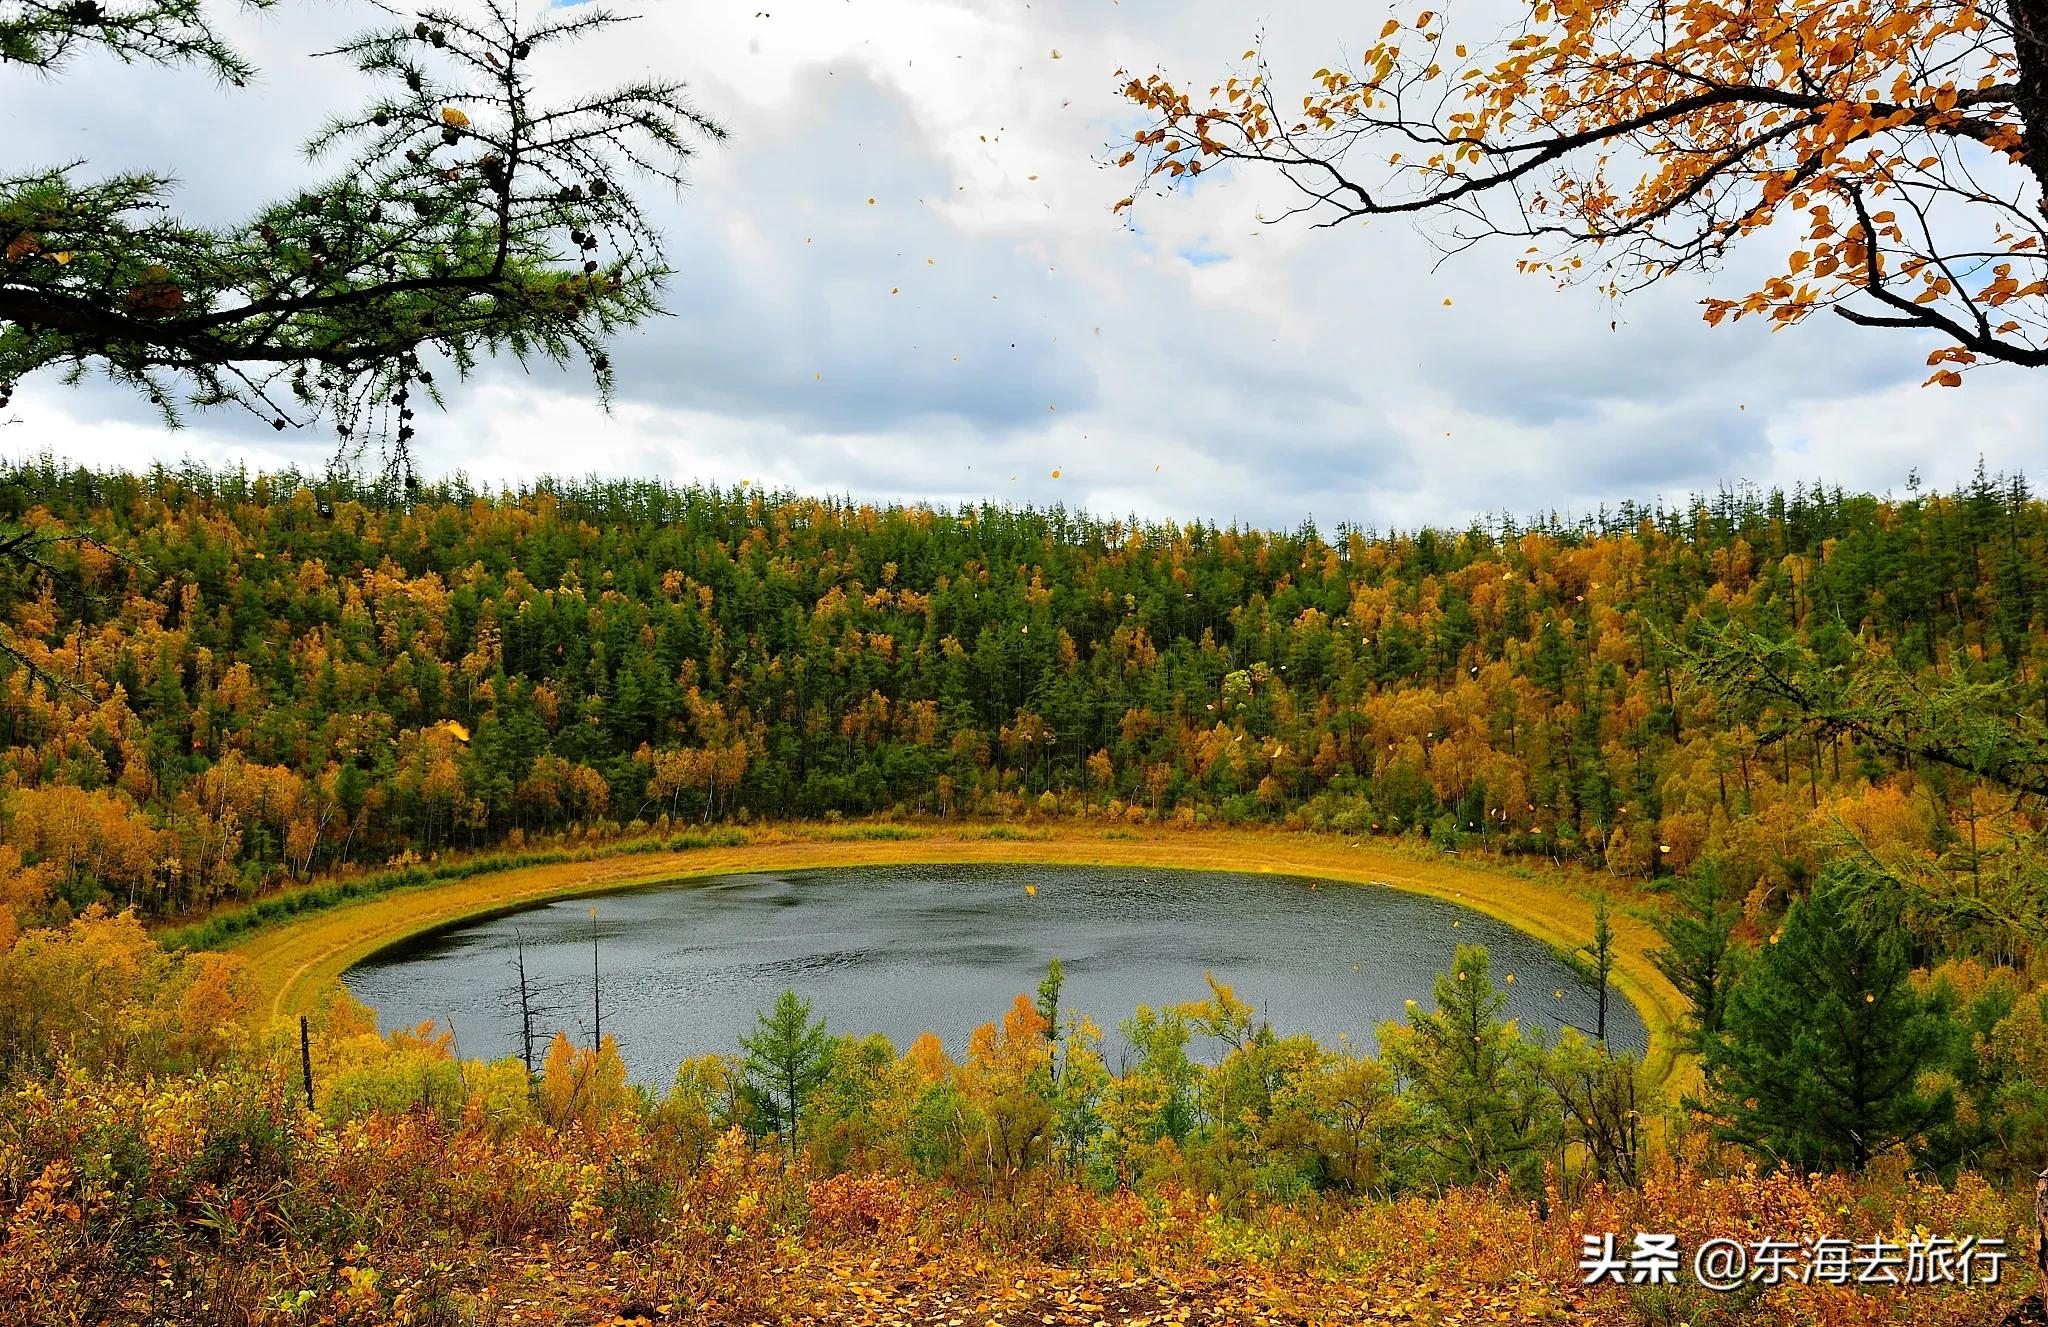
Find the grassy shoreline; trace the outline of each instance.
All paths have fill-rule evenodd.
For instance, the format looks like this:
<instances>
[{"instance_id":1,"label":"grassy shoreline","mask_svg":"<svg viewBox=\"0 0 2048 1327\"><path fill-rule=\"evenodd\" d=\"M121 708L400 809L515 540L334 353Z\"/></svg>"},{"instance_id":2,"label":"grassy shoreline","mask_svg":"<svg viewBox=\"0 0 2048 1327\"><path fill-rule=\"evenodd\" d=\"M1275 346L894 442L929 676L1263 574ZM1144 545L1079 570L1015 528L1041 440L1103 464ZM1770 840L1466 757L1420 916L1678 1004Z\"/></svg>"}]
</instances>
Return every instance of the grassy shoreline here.
<instances>
[{"instance_id":1,"label":"grassy shoreline","mask_svg":"<svg viewBox=\"0 0 2048 1327\"><path fill-rule=\"evenodd\" d=\"M1002 826L783 826L678 849L653 841L615 845L582 858L536 852L526 863L493 868L490 857L464 862L439 879L400 880L358 897L328 898L314 885L250 906L265 913L246 928L210 921L235 938L228 948L249 958L258 989L258 1007L274 1017L303 1011L349 967L378 951L443 926L565 897L735 872L831 867L967 864L1177 868L1305 876L1352 884L1379 884L1459 903L1550 943L1571 946L1590 940L1591 894L1600 882L1589 873L1564 869L1517 872L1473 866L1367 841L1277 831L1120 829L1058 824L1024 829ZM1648 959L1656 934L1617 901L1615 987L1637 1009L1650 1033L1649 1072L1659 1083L1690 1072L1672 1037L1683 999Z\"/></svg>"}]
</instances>

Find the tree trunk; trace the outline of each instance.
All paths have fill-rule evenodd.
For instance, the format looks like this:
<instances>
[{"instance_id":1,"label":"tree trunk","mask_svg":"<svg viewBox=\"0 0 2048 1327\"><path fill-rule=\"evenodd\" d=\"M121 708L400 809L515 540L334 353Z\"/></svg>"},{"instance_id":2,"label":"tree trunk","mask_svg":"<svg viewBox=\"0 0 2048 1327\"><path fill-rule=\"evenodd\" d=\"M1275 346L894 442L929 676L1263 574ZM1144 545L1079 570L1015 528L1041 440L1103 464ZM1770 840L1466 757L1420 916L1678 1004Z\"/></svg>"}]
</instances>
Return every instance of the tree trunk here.
<instances>
[{"instance_id":1,"label":"tree trunk","mask_svg":"<svg viewBox=\"0 0 2048 1327\"><path fill-rule=\"evenodd\" d=\"M2009 11L2019 69L2018 88L2015 104L2022 120L2025 139L2024 163L2036 179L2042 192L2036 206L2048 217L2048 0L2009 0Z\"/></svg>"}]
</instances>

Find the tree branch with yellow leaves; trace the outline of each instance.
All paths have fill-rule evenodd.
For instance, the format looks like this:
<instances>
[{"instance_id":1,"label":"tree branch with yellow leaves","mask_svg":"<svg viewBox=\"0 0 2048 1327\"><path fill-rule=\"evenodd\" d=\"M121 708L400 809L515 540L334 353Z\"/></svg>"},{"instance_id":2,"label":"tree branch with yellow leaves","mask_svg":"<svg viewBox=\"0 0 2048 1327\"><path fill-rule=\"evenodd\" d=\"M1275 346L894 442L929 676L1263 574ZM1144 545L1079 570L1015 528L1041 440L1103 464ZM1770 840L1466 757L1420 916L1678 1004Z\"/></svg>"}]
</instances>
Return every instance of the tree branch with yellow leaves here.
<instances>
[{"instance_id":1,"label":"tree branch with yellow leaves","mask_svg":"<svg viewBox=\"0 0 2048 1327\"><path fill-rule=\"evenodd\" d=\"M1929 383L1954 387L1975 363L2048 364L2048 0L1678 0L1548 0L1483 48L1460 43L1441 11L1390 19L1357 60L1316 70L1297 97L1282 94L1256 49L1245 54L1250 68L1194 96L1163 74L1127 80L1123 94L1153 117L1116 156L1154 186L1171 187L1221 165L1270 169L1292 185L1297 199L1276 221L1305 218L1322 228L1399 215L1429 222L1446 255L1489 239L1523 242L1517 268L1568 283L1590 280L1617 299L1680 273L1718 270L1737 244L1788 246L1782 265L1746 293L1702 301L1709 323L1755 316L1788 326L1826 309L1857 325L1935 334Z\"/></svg>"}]
</instances>

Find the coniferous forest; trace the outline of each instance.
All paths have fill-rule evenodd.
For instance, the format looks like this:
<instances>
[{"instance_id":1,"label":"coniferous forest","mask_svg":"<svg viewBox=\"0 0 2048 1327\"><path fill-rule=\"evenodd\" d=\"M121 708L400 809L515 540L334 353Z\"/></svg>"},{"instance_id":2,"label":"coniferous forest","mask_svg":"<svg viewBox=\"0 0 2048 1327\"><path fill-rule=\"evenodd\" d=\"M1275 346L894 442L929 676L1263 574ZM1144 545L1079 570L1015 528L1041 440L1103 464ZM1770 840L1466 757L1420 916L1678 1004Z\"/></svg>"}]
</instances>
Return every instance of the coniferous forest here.
<instances>
[{"instance_id":1,"label":"coniferous forest","mask_svg":"<svg viewBox=\"0 0 2048 1327\"><path fill-rule=\"evenodd\" d=\"M33 1320L89 1320L99 1307L220 1322L839 1322L1176 1320L1971 1323L2011 1310L2025 1274L1984 1285L1980 1240L2022 1265L2031 1176L2048 1162L2048 903L2040 845L2048 632L2048 508L2022 477L1983 474L1953 493L1729 490L1688 503L1407 531L1217 529L999 506L883 507L755 490L570 480L486 493L456 479L408 493L350 478L195 469L99 473L40 460L0 472L6 717L0 856L0 1178L9 1215L0 1268ZM1504 1013L1514 978L1471 945L1362 1050L1274 1032L1252 1000L1212 977L1206 1000L1134 1010L1113 1058L1090 1017L1063 1006L1061 964L958 1048L828 1026L792 988L728 1054L683 1059L666 1091L630 1082L611 1034L534 1025L526 968L506 978L526 1025L523 1059L464 1059L453 1024L388 1032L337 987L293 993L306 965L263 943L376 909L621 855L746 850L796 834L877 849L936 834L1223 844L1247 864L1285 845L1378 846L1459 888L1533 890L1583 943L1554 953L1590 990L1625 985L1653 1026L1650 1057L1610 1049L1604 1023L1547 1037ZM1780 1230L1940 1233L1979 1279L1812 1298L1797 1280L1743 1294L1587 1280L1585 1230L1771 1242Z\"/></svg>"},{"instance_id":2,"label":"coniferous forest","mask_svg":"<svg viewBox=\"0 0 2048 1327\"><path fill-rule=\"evenodd\" d=\"M1746 890L1797 889L1841 820L1879 843L1970 870L2028 809L2000 803L1965 772L1902 752L1879 732L1803 729L1780 697L1716 689L1698 666L1703 641L1731 629L1792 647L1823 676L1882 669L1913 687L1968 684L2026 721L2048 718L2048 508L2021 477L1982 474L1960 491L1880 497L1825 488L1725 491L1680 507L1488 520L1461 530L1223 530L1005 507L888 508L760 491L587 481L486 493L452 480L403 503L361 482L235 472L93 473L42 462L0 472L0 514L34 555L6 565L6 752L16 925L58 918L96 902L170 916L337 869L567 830L839 816L1040 816L1416 836L1656 878L1725 858Z\"/></svg>"}]
</instances>

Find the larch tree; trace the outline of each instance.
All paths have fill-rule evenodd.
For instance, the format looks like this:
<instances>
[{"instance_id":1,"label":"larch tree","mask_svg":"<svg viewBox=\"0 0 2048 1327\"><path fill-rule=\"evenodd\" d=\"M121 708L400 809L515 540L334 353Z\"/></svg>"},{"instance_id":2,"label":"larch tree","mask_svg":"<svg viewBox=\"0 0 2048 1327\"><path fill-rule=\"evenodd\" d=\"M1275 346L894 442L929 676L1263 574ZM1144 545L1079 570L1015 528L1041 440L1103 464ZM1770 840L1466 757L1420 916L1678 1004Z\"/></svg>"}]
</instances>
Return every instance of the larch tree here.
<instances>
[{"instance_id":1,"label":"larch tree","mask_svg":"<svg viewBox=\"0 0 2048 1327\"><path fill-rule=\"evenodd\" d=\"M1728 882L1726 868L1719 862L1708 860L1678 878L1668 908L1651 918L1663 945L1649 955L1652 962L1687 1000L1689 1011L1683 1035L1693 1047L1721 1032L1730 991L1740 970L1744 951L1734 932L1742 920L1741 898Z\"/></svg>"},{"instance_id":2,"label":"larch tree","mask_svg":"<svg viewBox=\"0 0 2048 1327\"><path fill-rule=\"evenodd\" d=\"M1557 1115L1539 1074L1537 1059L1512 1022L1501 1017L1508 1000L1491 978L1490 959L1484 947L1459 945L1454 953L1453 972L1438 974L1434 984L1435 1010L1425 1014L1410 1000L1406 1022L1384 1022L1378 1030L1382 1061L1395 1073L1415 1112L1420 1143L1431 1153L1437 1176L1454 1184L1490 1183L1505 1175L1527 1182L1539 1171Z\"/></svg>"},{"instance_id":3,"label":"larch tree","mask_svg":"<svg viewBox=\"0 0 2048 1327\"><path fill-rule=\"evenodd\" d=\"M788 1153L794 1155L806 1100L825 1082L831 1069L833 1042L822 1018L812 1022L810 1002L799 998L793 989L785 989L770 1012L758 1014L756 1032L740 1039L747 1092L765 1129L780 1134Z\"/></svg>"},{"instance_id":4,"label":"larch tree","mask_svg":"<svg viewBox=\"0 0 2048 1327\"><path fill-rule=\"evenodd\" d=\"M1945 1041L1956 1033L1934 1000L1914 989L1904 939L1896 929L1858 921L1838 887L1829 882L1795 905L1730 994L1722 1033L1705 1041L1703 1049L1710 1110L1718 1117L1720 1134L1804 1172L1822 1169L1857 1169L1901 1143L1914 1149L1927 1130L1944 1124L1954 1113L1952 1090L1923 1081L1923 1074L1952 1052Z\"/></svg>"},{"instance_id":5,"label":"larch tree","mask_svg":"<svg viewBox=\"0 0 2048 1327\"><path fill-rule=\"evenodd\" d=\"M624 21L596 7L546 8L530 21L502 0L431 10L348 41L334 52L382 89L316 132L307 153L329 171L235 226L184 223L170 211L171 177L153 172L87 179L79 165L0 168L0 404L23 376L50 369L76 380L95 371L140 393L175 425L184 407L242 407L281 429L331 422L349 459L377 440L394 478L412 488L415 399L440 400L435 364L462 376L491 354L587 364L603 397L614 381L606 350L615 333L656 313L667 268L660 234L633 189L648 183L678 186L697 144L724 136L719 124L691 107L682 82L658 77L542 102L534 75L547 55ZM0 0L0 65L32 76L57 72L82 51L95 47L126 63L187 64L240 88L254 73L196 0L132 0L114 4Z\"/></svg>"},{"instance_id":6,"label":"larch tree","mask_svg":"<svg viewBox=\"0 0 2048 1327\"><path fill-rule=\"evenodd\" d=\"M1151 117L1117 159L1168 188L1220 165L1277 171L1299 194L1278 220L1300 217L1326 227L1390 216L1426 222L1446 255L1492 238L1519 244L1518 268L1569 283L1589 279L1614 298L1679 274L1717 269L1737 246L1785 245L1784 262L1747 292L1703 300L1709 323L1754 316L1787 326L1826 309L1857 325L1936 334L1929 382L1954 387L1970 364L2048 365L2048 11L2044 0L1543 0L1495 40L1468 46L1439 10L1390 19L1358 57L1316 70L1301 87L1282 89L1254 49L1245 68L1198 94L1163 74L1128 79L1123 94Z\"/></svg>"},{"instance_id":7,"label":"larch tree","mask_svg":"<svg viewBox=\"0 0 2048 1327\"><path fill-rule=\"evenodd\" d=\"M1753 631L1729 626L1699 628L1684 654L1689 673L1741 716L1767 745L1849 739L1917 770L1935 790L1952 774L1962 782L1972 844L1958 856L1932 856L1889 849L1844 828L1832 866L1846 907L1865 922L1887 921L1932 944L1970 950L2004 963L2027 953L2048 929L2048 867L2044 867L2043 833L2025 809L2048 794L2048 723L2030 713L2016 675L1981 681L1967 674L1918 677L1868 635L1843 639L1839 663L1794 640L1774 640ZM1943 826L1965 817L1938 801Z\"/></svg>"}]
</instances>

